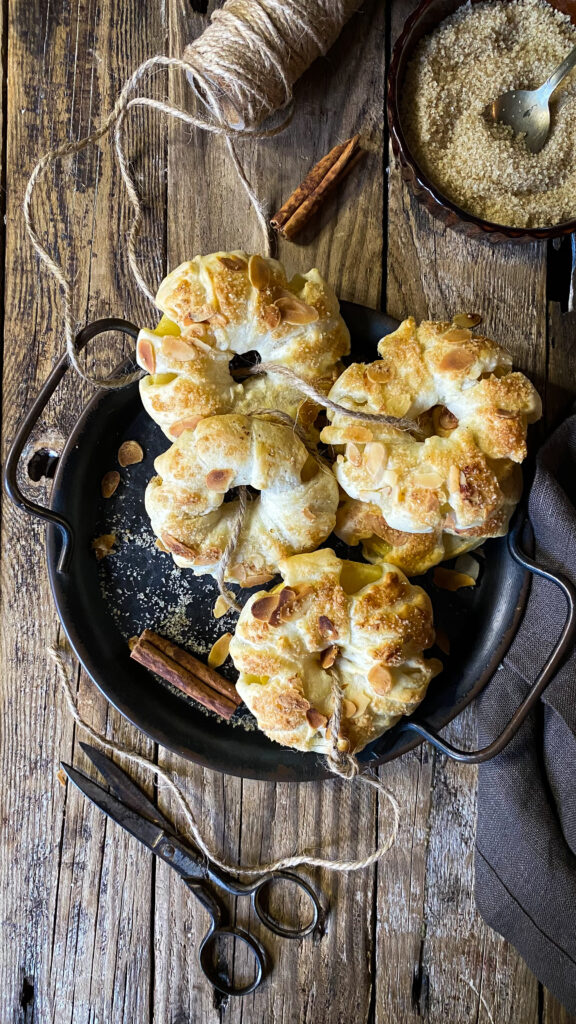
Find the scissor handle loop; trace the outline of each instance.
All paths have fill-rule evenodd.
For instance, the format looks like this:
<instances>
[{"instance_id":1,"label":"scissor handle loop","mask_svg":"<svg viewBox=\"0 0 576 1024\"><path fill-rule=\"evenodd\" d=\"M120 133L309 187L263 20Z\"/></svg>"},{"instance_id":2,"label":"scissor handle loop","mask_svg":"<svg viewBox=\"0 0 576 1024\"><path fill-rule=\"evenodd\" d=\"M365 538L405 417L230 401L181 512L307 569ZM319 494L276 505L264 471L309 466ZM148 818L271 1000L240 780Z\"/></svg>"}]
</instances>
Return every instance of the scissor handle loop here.
<instances>
[{"instance_id":1,"label":"scissor handle loop","mask_svg":"<svg viewBox=\"0 0 576 1024\"><path fill-rule=\"evenodd\" d=\"M243 996L255 990L261 983L265 975L268 959L266 951L257 938L244 930L233 926L211 927L202 941L199 952L199 962L205 976L215 989L226 995L235 996ZM245 985L235 985L233 981L227 982L222 976L222 969L215 966L214 954L217 941L224 936L230 936L243 942L252 952L255 965L255 978ZM227 970L228 977L233 978L233 971Z\"/></svg>"},{"instance_id":2,"label":"scissor handle loop","mask_svg":"<svg viewBox=\"0 0 576 1024\"><path fill-rule=\"evenodd\" d=\"M281 937L297 939L302 938L311 933L316 927L321 917L324 913L324 908L315 890L306 879L294 873L286 871L272 872L260 880L254 888L252 895L252 901L255 912L262 923L273 933ZM310 922L303 926L295 927L289 927L270 913L266 906L265 898L270 892L274 885L283 883L296 886L305 893L308 898L312 913Z\"/></svg>"}]
</instances>

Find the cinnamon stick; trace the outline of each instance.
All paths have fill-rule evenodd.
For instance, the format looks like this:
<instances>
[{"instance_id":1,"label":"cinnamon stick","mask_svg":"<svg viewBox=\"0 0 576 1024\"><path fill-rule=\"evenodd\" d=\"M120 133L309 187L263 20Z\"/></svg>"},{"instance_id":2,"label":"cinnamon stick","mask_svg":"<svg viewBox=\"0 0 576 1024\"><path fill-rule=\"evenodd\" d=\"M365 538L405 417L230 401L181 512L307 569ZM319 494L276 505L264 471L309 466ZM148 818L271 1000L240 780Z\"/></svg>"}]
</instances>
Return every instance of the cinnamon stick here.
<instances>
[{"instance_id":1,"label":"cinnamon stick","mask_svg":"<svg viewBox=\"0 0 576 1024\"><path fill-rule=\"evenodd\" d=\"M204 706L229 720L237 709L238 704L207 686L185 668L154 645L140 637L137 643L131 652L131 657L146 668L172 684Z\"/></svg>"},{"instance_id":2,"label":"cinnamon stick","mask_svg":"<svg viewBox=\"0 0 576 1024\"><path fill-rule=\"evenodd\" d=\"M271 220L271 225L287 239L292 239L306 226L328 194L348 173L361 155L359 148L359 134L336 146L314 166L306 177Z\"/></svg>"},{"instance_id":3,"label":"cinnamon stick","mask_svg":"<svg viewBox=\"0 0 576 1024\"><path fill-rule=\"evenodd\" d=\"M149 642L208 686L239 705L242 701L234 685L209 666L187 651L177 646L170 641L150 630L146 629L141 635L141 639Z\"/></svg>"}]
</instances>

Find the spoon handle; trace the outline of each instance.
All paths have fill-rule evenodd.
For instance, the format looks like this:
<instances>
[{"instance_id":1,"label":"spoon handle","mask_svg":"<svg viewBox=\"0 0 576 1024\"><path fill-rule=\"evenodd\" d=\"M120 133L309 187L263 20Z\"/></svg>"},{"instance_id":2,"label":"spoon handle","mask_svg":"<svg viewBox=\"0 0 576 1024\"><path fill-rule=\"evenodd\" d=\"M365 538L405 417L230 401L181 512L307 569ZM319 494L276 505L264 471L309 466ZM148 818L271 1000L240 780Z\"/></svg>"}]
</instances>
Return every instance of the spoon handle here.
<instances>
[{"instance_id":1,"label":"spoon handle","mask_svg":"<svg viewBox=\"0 0 576 1024\"><path fill-rule=\"evenodd\" d=\"M568 73L576 66L576 48L575 46L565 59L557 68L541 88L541 91L549 97Z\"/></svg>"}]
</instances>

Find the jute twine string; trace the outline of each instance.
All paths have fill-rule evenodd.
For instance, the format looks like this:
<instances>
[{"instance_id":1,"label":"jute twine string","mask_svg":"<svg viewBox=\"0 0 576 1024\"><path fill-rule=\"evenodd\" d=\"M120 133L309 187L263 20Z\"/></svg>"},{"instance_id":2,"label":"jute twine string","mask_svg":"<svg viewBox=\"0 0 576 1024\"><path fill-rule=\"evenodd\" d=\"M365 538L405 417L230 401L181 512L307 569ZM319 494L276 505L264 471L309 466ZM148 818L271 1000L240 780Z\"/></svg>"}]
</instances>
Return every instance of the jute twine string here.
<instances>
[{"instance_id":1,"label":"jute twine string","mask_svg":"<svg viewBox=\"0 0 576 1024\"><path fill-rule=\"evenodd\" d=\"M51 645L47 650L56 667L58 677L70 712L74 720L92 739L109 751L153 773L163 780L174 797L183 816L191 838L209 860L228 872L250 876L269 871L286 869L298 866L319 867L338 872L352 872L366 868L377 862L395 843L399 826L399 807L395 798L376 776L360 773L356 759L337 750L337 732L332 731L333 741L331 754L326 759L332 772L348 780L355 778L372 787L386 798L390 806L392 819L389 833L373 853L363 858L346 860L332 860L303 853L256 865L237 865L226 860L210 847L204 838L194 816L191 806L171 772L147 758L104 736L87 723L79 712L72 686L71 674L66 665L61 649ZM341 714L342 692L337 680L332 690L335 701L333 719L335 725Z\"/></svg>"},{"instance_id":2,"label":"jute twine string","mask_svg":"<svg viewBox=\"0 0 576 1024\"><path fill-rule=\"evenodd\" d=\"M351 409L334 401L315 388L313 384L297 375L288 367L279 363L261 362L251 367L247 367L245 373L252 375L266 374L280 376L302 393L324 408L352 419L377 424L389 425L402 430L420 433L420 429L414 420L403 417L396 417L386 414L372 413Z\"/></svg>"}]
</instances>

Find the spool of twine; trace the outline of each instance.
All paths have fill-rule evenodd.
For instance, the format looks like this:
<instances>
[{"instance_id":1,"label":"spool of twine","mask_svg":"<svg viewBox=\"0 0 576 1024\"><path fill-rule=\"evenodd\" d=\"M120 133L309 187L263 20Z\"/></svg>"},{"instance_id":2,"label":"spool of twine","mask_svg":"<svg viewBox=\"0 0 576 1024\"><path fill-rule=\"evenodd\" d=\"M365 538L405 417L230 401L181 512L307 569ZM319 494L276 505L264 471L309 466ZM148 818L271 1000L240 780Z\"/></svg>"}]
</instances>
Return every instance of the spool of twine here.
<instances>
[{"instance_id":1,"label":"spool of twine","mask_svg":"<svg viewBox=\"0 0 576 1024\"><path fill-rule=\"evenodd\" d=\"M255 130L269 117L291 104L293 85L317 57L325 53L332 46L346 21L360 5L359 0L228 0L223 6L212 14L210 25L200 37L185 48L183 58L190 66L189 77L201 98L205 98L213 115L234 130L244 129Z\"/></svg>"}]
</instances>

